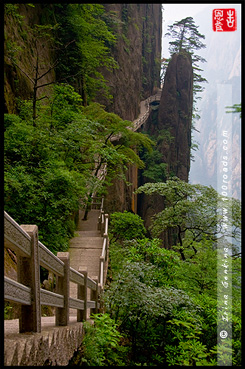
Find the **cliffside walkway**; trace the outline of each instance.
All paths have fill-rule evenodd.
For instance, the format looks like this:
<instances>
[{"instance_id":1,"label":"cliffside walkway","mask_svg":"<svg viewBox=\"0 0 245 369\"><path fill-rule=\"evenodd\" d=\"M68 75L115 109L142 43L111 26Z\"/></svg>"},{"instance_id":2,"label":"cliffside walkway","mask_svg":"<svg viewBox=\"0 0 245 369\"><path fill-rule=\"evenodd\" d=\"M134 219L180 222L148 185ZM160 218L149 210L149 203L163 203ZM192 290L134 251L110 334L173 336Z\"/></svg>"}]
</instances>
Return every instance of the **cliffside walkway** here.
<instances>
[{"instance_id":1,"label":"cliffside walkway","mask_svg":"<svg viewBox=\"0 0 245 369\"><path fill-rule=\"evenodd\" d=\"M159 91L155 94L140 102L140 113L138 117L133 122L133 127L127 127L130 129L134 131L137 131L147 120L149 116L150 112L150 103L151 103L155 101L160 101L161 97L161 94L162 90L160 89L157 90ZM120 139L121 135L116 135L112 137L111 136L111 141L115 141Z\"/></svg>"},{"instance_id":2,"label":"cliffside walkway","mask_svg":"<svg viewBox=\"0 0 245 369\"><path fill-rule=\"evenodd\" d=\"M36 225L29 225L19 226L5 211L4 236L4 246L16 252L18 263L18 282L9 278L4 277L4 300L18 302L21 308L21 320L17 319L4 321L4 366L23 366L68 365L70 359L81 344L84 334L82 321L90 318L90 314L101 310L99 297L105 283L108 264L108 249L109 245L108 232L108 216L103 213L103 199L101 207L90 210L87 220L83 221L83 211L79 210L79 218L77 230L74 237L69 241L69 253L59 253L56 258L38 239L38 231ZM57 275L58 293L51 292L40 288L39 270L40 265ZM159 101L161 96L161 89L158 93L140 103L140 115L134 122L133 131L138 130L148 119L150 112L150 102ZM56 316L48 317L41 317L41 304L56 307ZM121 137L112 137L113 142Z\"/></svg>"}]
</instances>

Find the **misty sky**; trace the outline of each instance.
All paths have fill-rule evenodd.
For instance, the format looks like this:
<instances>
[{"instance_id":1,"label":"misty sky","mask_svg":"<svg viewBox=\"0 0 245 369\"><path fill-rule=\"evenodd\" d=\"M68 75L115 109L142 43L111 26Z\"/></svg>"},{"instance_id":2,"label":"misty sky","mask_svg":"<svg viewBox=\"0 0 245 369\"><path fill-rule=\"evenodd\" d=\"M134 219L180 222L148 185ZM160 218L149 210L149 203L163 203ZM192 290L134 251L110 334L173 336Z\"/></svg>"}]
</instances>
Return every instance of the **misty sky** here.
<instances>
[{"instance_id":1,"label":"misty sky","mask_svg":"<svg viewBox=\"0 0 245 369\"><path fill-rule=\"evenodd\" d=\"M194 124L200 132L193 131L193 140L199 144L199 150L192 152L195 158L195 162L191 162L191 167L188 180L192 183L200 183L204 185L211 185L219 191L217 177L219 172L211 174L206 173L202 173L203 170L209 168L211 173L213 166L213 160L216 160L212 148L208 152L209 142L209 134L213 133L220 126L216 123L225 121L225 118L231 118L231 116L226 114L226 110L225 106L230 106L234 103L240 103L239 96L239 78L233 87L229 78L241 77L241 56L239 53L239 43L241 46L241 4L229 2L231 3L206 3L186 4L180 3L162 4L163 9L162 12L162 58L169 58L169 52L168 50L170 38L163 35L168 31L167 26L187 17L193 17L195 23L200 33L205 35L205 43L207 47L198 51L198 55L204 56L208 63L201 63L200 67L202 71L201 75L207 78L208 83L203 85L205 89L201 95L201 100L197 100L197 105L201 119ZM212 26L212 13L213 9L221 9L223 8L236 8L237 12L237 28L236 32L214 32ZM221 118L216 117L215 103L213 101L215 95L219 96L218 91L219 85L224 85L227 91L232 85L232 89L227 103L223 98L217 98L217 111L222 110L223 114ZM233 151L234 165L239 166L239 160L240 152L234 143ZM238 182L238 171L236 174L236 197L240 198L240 186ZM239 131L237 127L236 134L239 138ZM212 115L207 114L212 109ZM217 159L217 168L220 163ZM239 119L235 123L239 125Z\"/></svg>"},{"instance_id":2,"label":"misty sky","mask_svg":"<svg viewBox=\"0 0 245 369\"><path fill-rule=\"evenodd\" d=\"M163 20L162 25L162 36L163 34L162 43L162 49L163 57L169 57L168 48L168 42L171 41L170 38L164 36L167 31L167 26L173 24L173 23L189 16L193 17L195 22L195 16L199 13L205 9L210 8L210 19L207 20L207 25L209 24L210 27L212 27L212 14L211 16L212 9L234 7L234 5L242 5L235 3L230 3L188 3L175 3L163 4L162 19ZM205 34L206 29L203 29L203 27L200 27L199 31ZM197 23L195 24L198 26L200 25Z\"/></svg>"},{"instance_id":3,"label":"misty sky","mask_svg":"<svg viewBox=\"0 0 245 369\"><path fill-rule=\"evenodd\" d=\"M163 35L164 36L167 31L167 26L188 16L193 16L208 6L210 4L192 4L174 3L176 4L170 3L172 4L163 4L164 9L162 13L163 25L162 23ZM162 44L162 48L164 53L164 57L168 56L170 55L166 55L168 48L168 43L170 39L166 37L163 37Z\"/></svg>"}]
</instances>

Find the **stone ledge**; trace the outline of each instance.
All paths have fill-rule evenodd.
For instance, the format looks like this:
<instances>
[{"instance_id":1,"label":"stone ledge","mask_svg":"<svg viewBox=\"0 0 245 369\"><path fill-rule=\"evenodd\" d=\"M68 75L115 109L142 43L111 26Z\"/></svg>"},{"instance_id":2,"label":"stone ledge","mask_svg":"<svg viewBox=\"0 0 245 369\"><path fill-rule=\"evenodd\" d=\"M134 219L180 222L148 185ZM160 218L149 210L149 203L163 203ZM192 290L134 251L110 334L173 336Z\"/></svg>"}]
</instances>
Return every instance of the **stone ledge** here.
<instances>
[{"instance_id":1,"label":"stone ledge","mask_svg":"<svg viewBox=\"0 0 245 369\"><path fill-rule=\"evenodd\" d=\"M50 317L46 318L42 318L42 333L18 333L18 319L9 321L5 321L4 354L4 366L41 366L48 365L55 366L59 365L63 366L68 365L69 361L81 344L84 336L83 323L78 323L75 321L76 317L72 317L72 322L70 321L69 326L59 327L54 326L54 317Z\"/></svg>"}]
</instances>

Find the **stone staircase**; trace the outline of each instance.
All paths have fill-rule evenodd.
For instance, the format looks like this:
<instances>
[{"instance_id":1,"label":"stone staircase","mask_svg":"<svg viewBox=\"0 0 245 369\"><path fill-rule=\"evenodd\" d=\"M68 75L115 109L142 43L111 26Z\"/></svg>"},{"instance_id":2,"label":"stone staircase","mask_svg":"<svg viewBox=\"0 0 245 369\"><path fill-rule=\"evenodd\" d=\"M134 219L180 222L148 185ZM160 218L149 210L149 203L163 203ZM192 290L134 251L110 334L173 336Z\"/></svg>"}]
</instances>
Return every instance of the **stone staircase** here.
<instances>
[{"instance_id":1,"label":"stone staircase","mask_svg":"<svg viewBox=\"0 0 245 369\"><path fill-rule=\"evenodd\" d=\"M98 229L98 218L101 210L90 210L86 221L81 220L83 219L84 211L80 210L79 213L79 218L77 230L74 237L69 241L70 265L73 268L78 271L79 267L87 268L88 276L92 278L99 277L99 262L102 250L103 243L103 239L99 230ZM77 285L71 282L70 285L70 296L76 298L77 296ZM76 315L76 310L70 308L70 315Z\"/></svg>"},{"instance_id":2,"label":"stone staircase","mask_svg":"<svg viewBox=\"0 0 245 369\"><path fill-rule=\"evenodd\" d=\"M55 366L67 366L70 358L81 344L84 334L83 323L77 321L77 310L70 308L69 315L69 326L55 326L55 316L41 318L41 323L42 331L38 333L31 332L27 333L19 333L19 319L9 320L4 320L4 366L44 366L48 365ZM99 276L99 264L103 243L103 237L98 229L98 218L101 210L91 210L88 214L88 220L83 222L83 211L79 211L79 221L77 230L75 233L75 237L71 239L69 244L70 262L70 266L76 270L80 267L87 268L89 277ZM70 296L76 298L77 296L77 284L70 282ZM89 319L90 309L87 309L87 319ZM88 290L88 301L90 298L90 290Z\"/></svg>"}]
</instances>

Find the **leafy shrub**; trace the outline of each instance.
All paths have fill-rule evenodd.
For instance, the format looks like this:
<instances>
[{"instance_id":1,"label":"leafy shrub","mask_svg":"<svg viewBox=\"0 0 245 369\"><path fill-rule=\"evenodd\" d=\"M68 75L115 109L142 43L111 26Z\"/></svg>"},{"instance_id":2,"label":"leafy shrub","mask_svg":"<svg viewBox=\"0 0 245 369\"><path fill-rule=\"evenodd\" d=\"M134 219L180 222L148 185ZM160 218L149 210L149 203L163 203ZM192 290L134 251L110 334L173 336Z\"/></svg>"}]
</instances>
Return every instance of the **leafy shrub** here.
<instances>
[{"instance_id":1,"label":"leafy shrub","mask_svg":"<svg viewBox=\"0 0 245 369\"><path fill-rule=\"evenodd\" d=\"M126 349L122 346L120 346L120 340L124 337L117 331L117 325L113 319L108 315L110 314L96 314L92 315L92 319L94 320L94 324L87 322L84 323L85 335L81 346L78 352L69 364L69 365L73 365L98 366L109 366L111 365L120 366L124 365L122 359Z\"/></svg>"},{"instance_id":2,"label":"leafy shrub","mask_svg":"<svg viewBox=\"0 0 245 369\"><path fill-rule=\"evenodd\" d=\"M193 315L195 311L195 307L188 295L184 291L171 287L156 287L156 273L158 268L152 264L141 261L142 262L126 262L117 277L116 281L111 283L110 287L105 293L105 304L112 316L119 325L121 331L125 332L130 337L131 343L131 349L132 365L136 363L159 364L165 360L163 349L167 342L166 328L167 320L171 317L175 317L178 310L186 309L186 315Z\"/></svg>"},{"instance_id":3,"label":"leafy shrub","mask_svg":"<svg viewBox=\"0 0 245 369\"><path fill-rule=\"evenodd\" d=\"M146 232L146 230L143 224L143 220L139 215L131 213L131 212L124 211L123 213L121 212L116 212L112 214L111 213L110 224L110 228L109 230L114 240L120 239L121 240L128 240L132 239L143 238Z\"/></svg>"},{"instance_id":4,"label":"leafy shrub","mask_svg":"<svg viewBox=\"0 0 245 369\"><path fill-rule=\"evenodd\" d=\"M113 243L110 246L110 258L112 278L105 291L104 301L107 310L119 325L120 331L126 333L128 340L130 365L154 365L217 366L217 351L223 348L217 346L217 277L217 255L211 244L205 240L195 244L198 251L195 256L190 259L183 261L178 252L161 248L161 242L157 239L142 238ZM232 352L232 365L241 365L241 295L240 260L233 260L233 283ZM223 357L227 357L227 351L222 351Z\"/></svg>"}]
</instances>

